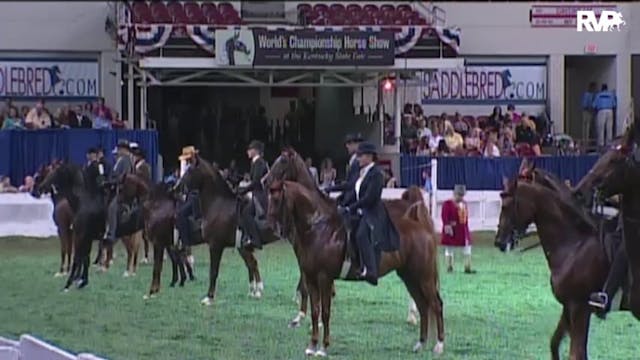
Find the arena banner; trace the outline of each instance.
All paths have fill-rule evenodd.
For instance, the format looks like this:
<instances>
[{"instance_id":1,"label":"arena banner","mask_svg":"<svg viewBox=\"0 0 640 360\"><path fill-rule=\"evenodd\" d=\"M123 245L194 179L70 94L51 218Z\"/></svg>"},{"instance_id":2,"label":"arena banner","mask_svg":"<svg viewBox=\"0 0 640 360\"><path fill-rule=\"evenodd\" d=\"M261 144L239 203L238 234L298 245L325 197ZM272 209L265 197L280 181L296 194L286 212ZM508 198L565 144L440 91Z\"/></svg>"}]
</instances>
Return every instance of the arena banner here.
<instances>
[{"instance_id":1,"label":"arena banner","mask_svg":"<svg viewBox=\"0 0 640 360\"><path fill-rule=\"evenodd\" d=\"M393 66L395 59L395 44L394 33L390 31L322 31L303 29L296 30L278 29L271 30L265 29L243 29L235 29L215 30L216 63L220 66L239 67L264 66L285 67L289 66L293 67L362 66Z\"/></svg>"},{"instance_id":2,"label":"arena banner","mask_svg":"<svg viewBox=\"0 0 640 360\"><path fill-rule=\"evenodd\" d=\"M463 105L482 104L538 104L545 103L547 98L547 70L546 65L522 65L518 64L506 65L486 65L470 66L460 69L443 69L419 74L418 83L420 100L421 104L459 104Z\"/></svg>"},{"instance_id":3,"label":"arena banner","mask_svg":"<svg viewBox=\"0 0 640 360\"><path fill-rule=\"evenodd\" d=\"M23 99L49 98L70 99L90 99L100 96L100 68L97 60L73 59L0 59L0 99L9 97Z\"/></svg>"}]
</instances>

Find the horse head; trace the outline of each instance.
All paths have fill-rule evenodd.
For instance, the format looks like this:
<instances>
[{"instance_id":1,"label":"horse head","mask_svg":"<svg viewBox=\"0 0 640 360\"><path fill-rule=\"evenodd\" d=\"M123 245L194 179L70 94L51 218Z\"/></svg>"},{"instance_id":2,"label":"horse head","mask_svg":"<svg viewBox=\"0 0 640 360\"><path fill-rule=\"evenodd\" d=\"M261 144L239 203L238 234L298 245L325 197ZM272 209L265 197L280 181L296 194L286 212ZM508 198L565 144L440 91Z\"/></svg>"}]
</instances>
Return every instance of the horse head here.
<instances>
[{"instance_id":1,"label":"horse head","mask_svg":"<svg viewBox=\"0 0 640 360\"><path fill-rule=\"evenodd\" d=\"M50 192L52 191L51 186L51 180L46 181L49 183L44 186L43 185L44 182L52 172L59 164L55 163L57 164L53 164L45 165L41 166L34 176L34 185L31 194L33 197L38 198L44 193Z\"/></svg>"},{"instance_id":2,"label":"horse head","mask_svg":"<svg viewBox=\"0 0 640 360\"><path fill-rule=\"evenodd\" d=\"M528 188L535 185L520 181L517 177L510 180L505 178L503 181L504 188L500 195L502 204L499 218L499 222L494 245L502 251L506 251L508 246L512 245L514 233L525 230L533 221L534 217L533 199L530 196L531 193Z\"/></svg>"},{"instance_id":3,"label":"horse head","mask_svg":"<svg viewBox=\"0 0 640 360\"><path fill-rule=\"evenodd\" d=\"M192 164L189 167L185 174L181 178L180 183L186 186L191 190L197 190L202 194L206 196L223 196L229 198L235 197L234 193L229 185L224 179L217 167L211 164L204 159L197 155L196 156L196 161Z\"/></svg>"},{"instance_id":4,"label":"horse head","mask_svg":"<svg viewBox=\"0 0 640 360\"><path fill-rule=\"evenodd\" d=\"M601 197L607 198L613 195L621 193L630 186L634 186L633 181L637 178L638 166L640 162L640 128L634 122L628 128L618 144L612 146L604 152L596 162L592 168L580 181L573 190L575 196L582 201L586 201L586 195L592 190L596 190Z\"/></svg>"},{"instance_id":5,"label":"horse head","mask_svg":"<svg viewBox=\"0 0 640 360\"><path fill-rule=\"evenodd\" d=\"M273 181L290 181L298 183L305 187L306 189L317 192L322 199L329 199L319 189L316 182L312 177L303 158L292 147L285 147L282 151L280 156L276 159L271 167L269 172L265 177L264 181L268 188Z\"/></svg>"},{"instance_id":6,"label":"horse head","mask_svg":"<svg viewBox=\"0 0 640 360\"><path fill-rule=\"evenodd\" d=\"M69 193L75 185L83 180L78 180L78 173L79 169L72 164L68 163L56 163L45 167L44 166L42 174L37 174L35 179L36 185L34 185L34 193L39 196L41 193L50 192L55 194L60 193Z\"/></svg>"}]
</instances>

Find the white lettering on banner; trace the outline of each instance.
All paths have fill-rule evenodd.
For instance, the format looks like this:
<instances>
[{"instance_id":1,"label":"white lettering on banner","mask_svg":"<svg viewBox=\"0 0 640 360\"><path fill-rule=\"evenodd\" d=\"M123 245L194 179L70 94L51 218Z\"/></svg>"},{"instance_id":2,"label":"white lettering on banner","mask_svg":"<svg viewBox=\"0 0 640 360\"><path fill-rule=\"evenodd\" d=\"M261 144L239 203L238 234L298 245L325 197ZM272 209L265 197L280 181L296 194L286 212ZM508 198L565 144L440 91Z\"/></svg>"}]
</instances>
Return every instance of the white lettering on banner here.
<instances>
[{"instance_id":1,"label":"white lettering on banner","mask_svg":"<svg viewBox=\"0 0 640 360\"><path fill-rule=\"evenodd\" d=\"M5 59L0 61L0 97L37 98L91 98L100 96L100 88L99 84L100 74L98 61L86 60L42 60L38 59L28 60L19 60Z\"/></svg>"},{"instance_id":2,"label":"white lettering on banner","mask_svg":"<svg viewBox=\"0 0 640 360\"><path fill-rule=\"evenodd\" d=\"M620 12L608 10L605 10L601 12L599 19L597 19L595 12L591 10L583 10L577 11L576 20L577 31L582 32L584 30L591 32L607 32L615 30L620 31L622 26L626 24Z\"/></svg>"},{"instance_id":3,"label":"white lettering on banner","mask_svg":"<svg viewBox=\"0 0 640 360\"><path fill-rule=\"evenodd\" d=\"M421 104L495 103L500 101L532 104L545 102L547 94L547 70L545 65L488 65L486 66L468 66L462 70L454 69L446 69L422 73L418 85L421 89Z\"/></svg>"}]
</instances>

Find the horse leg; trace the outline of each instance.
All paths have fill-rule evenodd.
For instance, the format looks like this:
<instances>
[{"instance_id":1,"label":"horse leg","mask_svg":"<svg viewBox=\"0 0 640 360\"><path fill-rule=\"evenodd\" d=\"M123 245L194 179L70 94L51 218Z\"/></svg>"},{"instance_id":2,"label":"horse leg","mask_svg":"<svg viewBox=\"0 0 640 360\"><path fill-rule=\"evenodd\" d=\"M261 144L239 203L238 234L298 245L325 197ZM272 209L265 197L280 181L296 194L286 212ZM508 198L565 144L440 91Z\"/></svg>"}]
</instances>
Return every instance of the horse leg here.
<instances>
[{"instance_id":1,"label":"horse leg","mask_svg":"<svg viewBox=\"0 0 640 360\"><path fill-rule=\"evenodd\" d=\"M144 249L144 257L142 262L146 265L149 261L149 254L150 242L146 231L145 230L142 234L143 243ZM154 256L154 262L155 260L155 254Z\"/></svg>"},{"instance_id":2,"label":"horse leg","mask_svg":"<svg viewBox=\"0 0 640 360\"><path fill-rule=\"evenodd\" d=\"M591 313L589 306L585 303L572 303L569 308L570 326L569 332L571 341L570 344L570 360L587 360L587 351L588 335Z\"/></svg>"},{"instance_id":3,"label":"horse leg","mask_svg":"<svg viewBox=\"0 0 640 360\"><path fill-rule=\"evenodd\" d=\"M297 292L299 304L299 310L297 315L290 322L288 326L290 328L296 328L300 326L302 321L306 316L309 299L309 295L305 281L304 275L302 271L300 271L300 276L297 288Z\"/></svg>"},{"instance_id":4,"label":"horse leg","mask_svg":"<svg viewBox=\"0 0 640 360\"><path fill-rule=\"evenodd\" d=\"M133 254L133 248L132 244L133 240L132 237L134 236L124 236L122 239L123 243L125 246L127 257L125 272L123 273L123 277L128 277L132 274Z\"/></svg>"},{"instance_id":5,"label":"horse leg","mask_svg":"<svg viewBox=\"0 0 640 360\"><path fill-rule=\"evenodd\" d=\"M240 249L239 253L243 260L245 264L248 271L249 279L249 296L256 298L261 298L263 292L264 286L261 280L257 260L252 252L248 251L244 249Z\"/></svg>"},{"instance_id":6,"label":"horse leg","mask_svg":"<svg viewBox=\"0 0 640 360\"><path fill-rule=\"evenodd\" d=\"M143 234L141 230L132 236L133 245L133 258L132 271L132 275L136 275L137 272L138 260L139 251L141 246L142 238Z\"/></svg>"},{"instance_id":7,"label":"horse leg","mask_svg":"<svg viewBox=\"0 0 640 360\"><path fill-rule=\"evenodd\" d=\"M569 327L569 314L567 308L563 306L563 310L562 312L556 328L551 338L550 345L551 356L552 360L560 360L559 349L561 343L564 338Z\"/></svg>"},{"instance_id":8,"label":"horse leg","mask_svg":"<svg viewBox=\"0 0 640 360\"><path fill-rule=\"evenodd\" d=\"M183 287L186 280L186 275L185 268L191 267L187 257L186 253L178 249L176 258L177 260L177 268L179 272L180 283L179 284L180 287Z\"/></svg>"},{"instance_id":9,"label":"horse leg","mask_svg":"<svg viewBox=\"0 0 640 360\"><path fill-rule=\"evenodd\" d=\"M65 270L66 248L66 234L64 230L59 227L58 230L58 234L60 242L61 260L60 267L58 272L54 274L54 277L59 277L64 275Z\"/></svg>"},{"instance_id":10,"label":"horse leg","mask_svg":"<svg viewBox=\"0 0 640 360\"><path fill-rule=\"evenodd\" d=\"M65 274L69 273L70 271L74 250L74 242L73 233L71 229L68 229L68 233L66 238L65 241L65 251L66 255L65 268L64 270Z\"/></svg>"},{"instance_id":11,"label":"horse leg","mask_svg":"<svg viewBox=\"0 0 640 360\"><path fill-rule=\"evenodd\" d=\"M92 239L85 239L85 245L83 248L84 252L82 254L82 275L80 283L78 285L79 289L86 287L88 284L88 272L90 264L90 258Z\"/></svg>"},{"instance_id":12,"label":"horse leg","mask_svg":"<svg viewBox=\"0 0 640 360\"><path fill-rule=\"evenodd\" d=\"M201 302L202 305L211 305L215 296L215 290L216 286L217 278L219 271L220 264L221 258L224 248L219 245L209 243L210 261L210 282L208 291L207 296L202 299Z\"/></svg>"},{"instance_id":13,"label":"horse leg","mask_svg":"<svg viewBox=\"0 0 640 360\"><path fill-rule=\"evenodd\" d=\"M163 245L158 242L154 242L154 250L153 268L151 286L148 294L145 299L149 298L153 296L159 292L161 279L161 275L163 264L164 245Z\"/></svg>"},{"instance_id":14,"label":"horse leg","mask_svg":"<svg viewBox=\"0 0 640 360\"><path fill-rule=\"evenodd\" d=\"M167 247L167 252L169 256L171 262L172 268L172 279L170 283L170 287L174 287L176 283L178 280L178 272L179 256L174 248L170 245L171 246Z\"/></svg>"},{"instance_id":15,"label":"horse leg","mask_svg":"<svg viewBox=\"0 0 640 360\"><path fill-rule=\"evenodd\" d=\"M103 257L102 259L104 246L104 241L102 238L100 241L99 239L99 244L97 252L96 257L93 263L95 265L101 265L101 261L104 261Z\"/></svg>"},{"instance_id":16,"label":"horse leg","mask_svg":"<svg viewBox=\"0 0 640 360\"><path fill-rule=\"evenodd\" d=\"M80 261L79 256L80 252L77 233L75 229L73 233L75 248L71 269L64 287L63 291L67 291L77 276L79 269Z\"/></svg>"},{"instance_id":17,"label":"horse leg","mask_svg":"<svg viewBox=\"0 0 640 360\"><path fill-rule=\"evenodd\" d=\"M327 354L327 350L330 344L330 326L331 306L333 294L333 288L334 282L330 280L325 276L321 276L319 280L320 286L321 303L322 309L321 313L323 325L323 346L316 351L315 356L325 357Z\"/></svg>"},{"instance_id":18,"label":"horse leg","mask_svg":"<svg viewBox=\"0 0 640 360\"><path fill-rule=\"evenodd\" d=\"M321 300L320 295L320 290L318 284L317 278L309 278L307 275L306 280L306 285L309 292L311 304L311 319L312 323L311 340L309 345L305 351L305 355L310 356L315 356L317 352L317 348L319 337L319 326L318 322L320 313Z\"/></svg>"}]
</instances>

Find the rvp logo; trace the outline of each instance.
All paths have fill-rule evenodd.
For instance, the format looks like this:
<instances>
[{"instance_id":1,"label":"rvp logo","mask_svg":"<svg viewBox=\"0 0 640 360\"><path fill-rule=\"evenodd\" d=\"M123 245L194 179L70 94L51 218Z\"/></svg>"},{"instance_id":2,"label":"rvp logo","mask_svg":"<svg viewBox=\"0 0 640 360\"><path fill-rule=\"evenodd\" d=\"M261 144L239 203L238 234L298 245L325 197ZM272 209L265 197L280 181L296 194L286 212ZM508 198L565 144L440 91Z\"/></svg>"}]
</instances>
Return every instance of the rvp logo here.
<instances>
[{"instance_id":1,"label":"rvp logo","mask_svg":"<svg viewBox=\"0 0 640 360\"><path fill-rule=\"evenodd\" d=\"M600 17L598 20L594 11L592 10L587 11L583 10L579 10L577 13L577 31L581 32L585 29L590 32L607 32L615 30L620 31L622 25L626 24L620 12L609 10L605 10L601 11Z\"/></svg>"}]
</instances>

